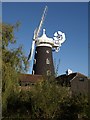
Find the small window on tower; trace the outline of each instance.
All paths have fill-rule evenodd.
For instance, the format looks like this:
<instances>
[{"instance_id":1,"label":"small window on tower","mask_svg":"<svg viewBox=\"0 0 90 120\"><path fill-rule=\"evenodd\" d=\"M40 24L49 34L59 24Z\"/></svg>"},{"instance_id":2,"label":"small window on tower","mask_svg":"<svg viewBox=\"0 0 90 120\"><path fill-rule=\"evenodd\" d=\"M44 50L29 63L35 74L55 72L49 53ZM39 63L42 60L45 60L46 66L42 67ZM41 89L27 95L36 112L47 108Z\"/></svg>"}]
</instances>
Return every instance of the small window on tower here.
<instances>
[{"instance_id":1,"label":"small window on tower","mask_svg":"<svg viewBox=\"0 0 90 120\"><path fill-rule=\"evenodd\" d=\"M50 64L50 61L47 57L46 62L46 64Z\"/></svg>"},{"instance_id":2,"label":"small window on tower","mask_svg":"<svg viewBox=\"0 0 90 120\"><path fill-rule=\"evenodd\" d=\"M35 73L34 69L32 72L33 76Z\"/></svg>"},{"instance_id":3,"label":"small window on tower","mask_svg":"<svg viewBox=\"0 0 90 120\"><path fill-rule=\"evenodd\" d=\"M46 50L46 53L49 53L49 50Z\"/></svg>"},{"instance_id":4,"label":"small window on tower","mask_svg":"<svg viewBox=\"0 0 90 120\"><path fill-rule=\"evenodd\" d=\"M34 59L34 64L36 64L36 59Z\"/></svg>"},{"instance_id":5,"label":"small window on tower","mask_svg":"<svg viewBox=\"0 0 90 120\"><path fill-rule=\"evenodd\" d=\"M47 70L47 76L50 76L51 75L51 71L49 70Z\"/></svg>"}]
</instances>

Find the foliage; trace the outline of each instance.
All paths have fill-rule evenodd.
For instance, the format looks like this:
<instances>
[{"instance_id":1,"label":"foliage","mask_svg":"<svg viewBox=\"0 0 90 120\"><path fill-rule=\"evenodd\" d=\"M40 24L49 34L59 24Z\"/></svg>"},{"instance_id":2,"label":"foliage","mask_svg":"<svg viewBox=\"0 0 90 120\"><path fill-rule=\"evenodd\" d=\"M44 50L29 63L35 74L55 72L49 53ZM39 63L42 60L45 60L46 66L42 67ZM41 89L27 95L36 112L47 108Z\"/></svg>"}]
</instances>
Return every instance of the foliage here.
<instances>
[{"instance_id":1,"label":"foliage","mask_svg":"<svg viewBox=\"0 0 90 120\"><path fill-rule=\"evenodd\" d=\"M22 46L17 47L19 48L13 49L9 49L9 45L11 44L15 44L16 42L14 35L14 32L17 27L18 27L18 23L16 23L16 25L3 24L2 27L2 58L4 63L7 64L5 63L10 63L11 67L13 67L16 71L21 72L25 72L27 70L28 66L27 67L28 64L27 59L22 50Z\"/></svg>"},{"instance_id":2,"label":"foliage","mask_svg":"<svg viewBox=\"0 0 90 120\"><path fill-rule=\"evenodd\" d=\"M88 105L88 100L86 96L82 95L81 95L77 94L79 95L74 95L70 97L69 97L63 101L61 105L60 106L61 110L62 110L60 114L58 115L60 115L59 118L59 119L64 120L77 120L78 118L78 114L82 119L83 117L87 118L87 113L86 112Z\"/></svg>"},{"instance_id":3,"label":"foliage","mask_svg":"<svg viewBox=\"0 0 90 120\"><path fill-rule=\"evenodd\" d=\"M33 103L32 104L32 112L33 112L32 116L33 114L32 118L35 119L55 119L56 114L57 114L59 104L66 98L67 98L68 94L68 92L67 88L62 88L56 84L57 83L53 81L49 81L45 80L46 81L43 81L39 83L38 82L32 90L31 88L31 92L32 94L31 99Z\"/></svg>"},{"instance_id":4,"label":"foliage","mask_svg":"<svg viewBox=\"0 0 90 120\"><path fill-rule=\"evenodd\" d=\"M14 34L15 29L17 29L19 24L17 22L15 25L11 25L7 24L3 23L5 24L2 24L2 100L3 106L2 104L3 109L2 109L4 114L5 110L6 112L7 106L7 102L8 96L9 98L11 94L17 90L18 82L18 73L27 71L27 67L28 63L26 58L24 54L23 53L22 48L21 46L15 49L11 49L10 50L9 45L15 44L16 42Z\"/></svg>"},{"instance_id":5,"label":"foliage","mask_svg":"<svg viewBox=\"0 0 90 120\"><path fill-rule=\"evenodd\" d=\"M87 112L88 104L87 97L82 95L72 96L70 96L69 90L65 87L58 86L55 81L50 81L46 80L37 83L33 86L32 87L30 90L26 91L22 89L16 93L12 93L12 95L8 97L7 102L7 113L5 113L6 117L8 117L8 115L11 119L13 117L18 119L21 118L24 120L25 118L28 120L38 120L36 119L43 120L77 120L78 116L78 114L83 117L86 118L87 118Z\"/></svg>"},{"instance_id":6,"label":"foliage","mask_svg":"<svg viewBox=\"0 0 90 120\"><path fill-rule=\"evenodd\" d=\"M55 81L51 80L46 80L36 84L31 91L32 114L32 120L40 119L41 120L43 119L47 120L45 119L56 120L76 120L78 119L78 115L82 116L84 118L88 118L87 112L88 108L88 97L81 94L82 95L73 95L73 97L70 93L70 90L66 87L62 87L58 85L57 84Z\"/></svg>"},{"instance_id":7,"label":"foliage","mask_svg":"<svg viewBox=\"0 0 90 120\"><path fill-rule=\"evenodd\" d=\"M58 72L60 65L60 61L61 63L60 58L57 62L59 63L56 64L56 58L54 58L54 65L55 73L55 77L57 77L59 73L59 70Z\"/></svg>"}]
</instances>

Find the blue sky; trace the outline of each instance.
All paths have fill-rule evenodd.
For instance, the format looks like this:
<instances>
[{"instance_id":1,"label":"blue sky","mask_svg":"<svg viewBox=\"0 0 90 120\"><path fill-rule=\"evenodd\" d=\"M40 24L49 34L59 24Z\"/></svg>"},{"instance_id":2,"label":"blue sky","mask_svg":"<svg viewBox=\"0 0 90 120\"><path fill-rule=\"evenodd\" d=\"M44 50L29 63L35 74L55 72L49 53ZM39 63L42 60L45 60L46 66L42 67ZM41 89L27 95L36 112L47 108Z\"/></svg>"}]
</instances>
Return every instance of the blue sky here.
<instances>
[{"instance_id":1,"label":"blue sky","mask_svg":"<svg viewBox=\"0 0 90 120\"><path fill-rule=\"evenodd\" d=\"M31 46L33 34L33 32L38 25L40 21L45 5L49 6L48 7L48 10L47 15L45 19L44 23L42 27L46 29L47 36L52 37L53 37L54 32L60 30L66 34L66 40L62 45L60 50L58 53L54 52L53 54L54 62L55 60L57 65L58 64L60 59L59 69L58 70L58 74L64 74L67 69L69 68L74 72L78 72L88 75L88 3L86 2L75 2L77 3L71 2L73 3L67 2L36 2L38 3L32 2L15 2L11 3L7 2L2 4L2 16L3 22L8 23L14 24L18 21L22 22L18 32L15 32L15 34L17 41L17 45L12 46L12 47L16 47L20 45L23 45L23 50L26 55L27 56L28 56ZM32 62L30 65L30 69L28 73L31 73L32 66Z\"/></svg>"}]
</instances>

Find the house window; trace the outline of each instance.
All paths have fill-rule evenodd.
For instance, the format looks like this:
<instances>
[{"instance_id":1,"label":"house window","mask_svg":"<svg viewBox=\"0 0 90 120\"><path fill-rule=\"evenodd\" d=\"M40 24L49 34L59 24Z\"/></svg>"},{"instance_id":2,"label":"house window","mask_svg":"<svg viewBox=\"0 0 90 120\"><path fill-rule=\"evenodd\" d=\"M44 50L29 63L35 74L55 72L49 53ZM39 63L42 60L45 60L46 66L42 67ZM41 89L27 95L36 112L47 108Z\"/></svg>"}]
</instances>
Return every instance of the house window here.
<instances>
[{"instance_id":1,"label":"house window","mask_svg":"<svg viewBox=\"0 0 90 120\"><path fill-rule=\"evenodd\" d=\"M26 86L29 84L25 83L25 87Z\"/></svg>"},{"instance_id":2,"label":"house window","mask_svg":"<svg viewBox=\"0 0 90 120\"><path fill-rule=\"evenodd\" d=\"M19 82L19 86L21 86L22 85L20 80Z\"/></svg>"},{"instance_id":3,"label":"house window","mask_svg":"<svg viewBox=\"0 0 90 120\"><path fill-rule=\"evenodd\" d=\"M50 64L50 62L48 58L46 60L46 64Z\"/></svg>"},{"instance_id":4,"label":"house window","mask_svg":"<svg viewBox=\"0 0 90 120\"><path fill-rule=\"evenodd\" d=\"M51 71L49 70L47 70L47 76L50 76L51 75Z\"/></svg>"},{"instance_id":5,"label":"house window","mask_svg":"<svg viewBox=\"0 0 90 120\"><path fill-rule=\"evenodd\" d=\"M31 83L31 85L34 85L34 83Z\"/></svg>"},{"instance_id":6,"label":"house window","mask_svg":"<svg viewBox=\"0 0 90 120\"><path fill-rule=\"evenodd\" d=\"M79 81L84 81L84 78L79 78Z\"/></svg>"},{"instance_id":7,"label":"house window","mask_svg":"<svg viewBox=\"0 0 90 120\"><path fill-rule=\"evenodd\" d=\"M30 86L30 83L28 83L27 86Z\"/></svg>"}]
</instances>

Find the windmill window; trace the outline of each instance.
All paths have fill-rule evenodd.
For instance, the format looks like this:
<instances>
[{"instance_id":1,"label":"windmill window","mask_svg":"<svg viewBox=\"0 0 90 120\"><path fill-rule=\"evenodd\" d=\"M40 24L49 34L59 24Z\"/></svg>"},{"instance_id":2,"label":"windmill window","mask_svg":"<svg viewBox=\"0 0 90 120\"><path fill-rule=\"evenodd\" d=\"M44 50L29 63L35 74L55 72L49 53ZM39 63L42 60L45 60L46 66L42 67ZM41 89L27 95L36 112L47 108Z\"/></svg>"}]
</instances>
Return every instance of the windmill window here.
<instances>
[{"instance_id":1,"label":"windmill window","mask_svg":"<svg viewBox=\"0 0 90 120\"><path fill-rule=\"evenodd\" d=\"M46 50L46 53L49 53L49 50Z\"/></svg>"},{"instance_id":2,"label":"windmill window","mask_svg":"<svg viewBox=\"0 0 90 120\"><path fill-rule=\"evenodd\" d=\"M46 64L50 64L50 61L47 57L46 62Z\"/></svg>"},{"instance_id":3,"label":"windmill window","mask_svg":"<svg viewBox=\"0 0 90 120\"><path fill-rule=\"evenodd\" d=\"M34 59L34 64L36 64L36 59Z\"/></svg>"},{"instance_id":4,"label":"windmill window","mask_svg":"<svg viewBox=\"0 0 90 120\"><path fill-rule=\"evenodd\" d=\"M49 70L47 70L47 76L50 76L51 75L51 71Z\"/></svg>"},{"instance_id":5,"label":"windmill window","mask_svg":"<svg viewBox=\"0 0 90 120\"><path fill-rule=\"evenodd\" d=\"M33 76L35 73L34 69L32 72Z\"/></svg>"}]
</instances>

